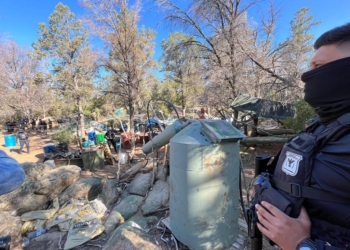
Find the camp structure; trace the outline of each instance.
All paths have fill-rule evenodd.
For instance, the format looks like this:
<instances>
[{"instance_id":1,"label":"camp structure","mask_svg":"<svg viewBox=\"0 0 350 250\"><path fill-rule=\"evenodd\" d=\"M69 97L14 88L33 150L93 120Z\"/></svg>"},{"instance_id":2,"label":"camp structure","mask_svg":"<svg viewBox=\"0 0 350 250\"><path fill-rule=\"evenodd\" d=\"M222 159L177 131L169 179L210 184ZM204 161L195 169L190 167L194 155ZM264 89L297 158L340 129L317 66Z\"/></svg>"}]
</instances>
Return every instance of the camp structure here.
<instances>
[{"instance_id":1,"label":"camp structure","mask_svg":"<svg viewBox=\"0 0 350 250\"><path fill-rule=\"evenodd\" d=\"M242 112L246 114L246 115L250 115L253 119L253 123L252 136L256 136L257 132L257 126L259 117L260 117L273 119L280 123L282 122L279 120L284 120L289 117L294 117L295 113L295 109L294 105L290 104L284 104L280 102L262 99L254 97L251 97L247 95L238 95L234 100L230 106L236 113L235 117L238 117L238 112ZM247 133L246 124L244 124L244 131L246 135Z\"/></svg>"}]
</instances>

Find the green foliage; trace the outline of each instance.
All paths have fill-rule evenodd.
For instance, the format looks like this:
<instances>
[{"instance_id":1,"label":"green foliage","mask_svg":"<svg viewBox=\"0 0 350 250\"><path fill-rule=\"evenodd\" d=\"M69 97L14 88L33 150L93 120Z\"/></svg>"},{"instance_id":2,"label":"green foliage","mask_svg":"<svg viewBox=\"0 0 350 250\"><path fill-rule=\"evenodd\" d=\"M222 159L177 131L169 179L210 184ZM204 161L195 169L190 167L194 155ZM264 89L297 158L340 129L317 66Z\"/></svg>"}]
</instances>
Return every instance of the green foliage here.
<instances>
[{"instance_id":1,"label":"green foliage","mask_svg":"<svg viewBox=\"0 0 350 250\"><path fill-rule=\"evenodd\" d=\"M84 114L82 106L84 100L90 98L90 94L93 89L93 79L96 74L96 57L89 47L87 30L83 26L82 22L76 19L75 14L70 11L69 7L59 3L56 7L54 11L49 17L49 22L47 26L45 23L39 23L38 40L32 45L38 55L45 57L49 57L51 66L52 75L54 76L53 87L68 100L74 100L77 107L77 112ZM81 121L81 133L84 134L84 125Z\"/></svg>"},{"instance_id":2,"label":"green foliage","mask_svg":"<svg viewBox=\"0 0 350 250\"><path fill-rule=\"evenodd\" d=\"M195 106L198 98L204 91L204 82L201 75L200 69L203 68L203 62L201 59L201 51L197 48L190 45L196 43L196 39L180 32L170 34L168 40L162 40L163 56L163 70L165 73L165 81L161 84L163 85L159 93L161 97L170 101L177 105L181 105L182 109Z\"/></svg>"},{"instance_id":3,"label":"green foliage","mask_svg":"<svg viewBox=\"0 0 350 250\"><path fill-rule=\"evenodd\" d=\"M60 131L52 135L51 138L55 141L56 141L61 144L62 143L71 143L74 139L74 135L70 132L66 130L61 130L63 131Z\"/></svg>"},{"instance_id":4,"label":"green foliage","mask_svg":"<svg viewBox=\"0 0 350 250\"><path fill-rule=\"evenodd\" d=\"M296 106L296 117L294 118L287 118L284 124L287 128L294 130L295 132L299 132L303 130L305 128L306 124L307 121L315 116L315 112L313 108L306 102L302 99L298 97L297 99Z\"/></svg>"}]
</instances>

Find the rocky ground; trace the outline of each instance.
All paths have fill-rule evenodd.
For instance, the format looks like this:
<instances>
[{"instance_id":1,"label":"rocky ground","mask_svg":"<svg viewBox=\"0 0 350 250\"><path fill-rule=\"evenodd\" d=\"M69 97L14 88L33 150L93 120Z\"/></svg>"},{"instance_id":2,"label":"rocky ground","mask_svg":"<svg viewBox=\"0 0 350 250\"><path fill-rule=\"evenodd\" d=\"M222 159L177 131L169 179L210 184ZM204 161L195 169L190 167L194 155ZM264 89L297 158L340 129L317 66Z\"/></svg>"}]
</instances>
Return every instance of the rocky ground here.
<instances>
[{"instance_id":1,"label":"rocky ground","mask_svg":"<svg viewBox=\"0 0 350 250\"><path fill-rule=\"evenodd\" d=\"M65 188L61 190L53 190L45 194L48 199L55 196L52 192L60 192L59 197L62 201L66 198L77 194L76 190L69 192L70 186L78 186L80 194L91 195L93 189L107 195L96 195L106 202L108 212L101 219L104 223L108 217L113 225L120 224L125 220L124 224L116 229L101 234L97 237L73 249L118 249L122 250L135 249L181 249L185 250L190 248L173 239L171 232L161 220L169 216L168 197L163 200L158 197L164 197L164 193L169 193L169 187L166 176L159 176L162 164L168 160L164 156L164 148L150 156L146 164L141 153L141 144L138 144L134 161L130 164L123 165L121 171L121 179L127 179L126 184L112 187L116 176L116 167L106 163L105 167L92 172L84 171L72 172L71 176L78 176L69 183L65 183ZM52 142L49 137L36 132L30 132L31 151L28 155L25 148L21 155L18 154L19 146L12 148L6 148L2 138L0 148L22 164L26 162L41 163L44 156L43 145ZM266 154L275 155L282 145L260 145L256 147L241 147L241 156L245 174L245 178L242 182L243 191L245 195L245 186L249 184L254 174L255 155ZM34 250L62 249L67 237L67 232L62 232L56 227L52 227L49 232L32 240L26 249ZM237 240L228 250L251 248L247 234L247 226L241 213L239 221L239 234ZM18 217L10 213L11 209L7 209L7 213L8 223L19 226L21 222ZM149 209L146 200L152 200L148 203L157 203L157 210ZM130 174L132 169L137 169L137 164L142 165L138 170L136 176ZM77 145L71 144L70 150L78 149ZM270 249L268 243L264 241L264 249ZM106 185L105 180L109 180L110 186ZM60 186L64 184L50 184ZM46 183L47 179L40 182ZM38 175L37 179L43 179ZM22 249L18 247L13 249ZM116 190L116 194L112 195Z\"/></svg>"}]
</instances>

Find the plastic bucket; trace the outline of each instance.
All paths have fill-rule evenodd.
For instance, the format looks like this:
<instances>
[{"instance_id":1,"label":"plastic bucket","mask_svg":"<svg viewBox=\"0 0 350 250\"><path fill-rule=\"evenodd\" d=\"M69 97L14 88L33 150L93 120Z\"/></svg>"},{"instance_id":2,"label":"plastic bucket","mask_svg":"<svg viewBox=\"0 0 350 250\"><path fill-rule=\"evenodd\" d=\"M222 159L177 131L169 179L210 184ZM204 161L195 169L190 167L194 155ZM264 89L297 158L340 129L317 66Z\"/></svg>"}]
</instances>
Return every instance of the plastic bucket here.
<instances>
[{"instance_id":1,"label":"plastic bucket","mask_svg":"<svg viewBox=\"0 0 350 250\"><path fill-rule=\"evenodd\" d=\"M100 133L102 134L98 134L96 135L97 143L102 142L104 142L105 141L104 134Z\"/></svg>"},{"instance_id":2,"label":"plastic bucket","mask_svg":"<svg viewBox=\"0 0 350 250\"><path fill-rule=\"evenodd\" d=\"M120 152L120 159L119 160L121 165L122 163L122 165L127 163L128 161L128 156L126 152Z\"/></svg>"},{"instance_id":3,"label":"plastic bucket","mask_svg":"<svg viewBox=\"0 0 350 250\"><path fill-rule=\"evenodd\" d=\"M122 147L124 149L131 149L131 133L129 132L125 132L127 133L121 133L121 137ZM135 139L135 136L133 135L134 137L133 138Z\"/></svg>"},{"instance_id":4,"label":"plastic bucket","mask_svg":"<svg viewBox=\"0 0 350 250\"><path fill-rule=\"evenodd\" d=\"M5 137L4 135L5 141L5 147L15 147L16 145L16 139L15 135L6 135Z\"/></svg>"},{"instance_id":5,"label":"plastic bucket","mask_svg":"<svg viewBox=\"0 0 350 250\"><path fill-rule=\"evenodd\" d=\"M92 140L89 140L88 143L88 147L90 145L94 145L96 143Z\"/></svg>"},{"instance_id":6,"label":"plastic bucket","mask_svg":"<svg viewBox=\"0 0 350 250\"><path fill-rule=\"evenodd\" d=\"M88 147L89 145L89 141L84 141L82 144L84 148Z\"/></svg>"},{"instance_id":7,"label":"plastic bucket","mask_svg":"<svg viewBox=\"0 0 350 250\"><path fill-rule=\"evenodd\" d=\"M45 144L43 148L45 154L47 154L51 152L55 147L56 149L56 145L53 143L47 143L49 144Z\"/></svg>"}]
</instances>

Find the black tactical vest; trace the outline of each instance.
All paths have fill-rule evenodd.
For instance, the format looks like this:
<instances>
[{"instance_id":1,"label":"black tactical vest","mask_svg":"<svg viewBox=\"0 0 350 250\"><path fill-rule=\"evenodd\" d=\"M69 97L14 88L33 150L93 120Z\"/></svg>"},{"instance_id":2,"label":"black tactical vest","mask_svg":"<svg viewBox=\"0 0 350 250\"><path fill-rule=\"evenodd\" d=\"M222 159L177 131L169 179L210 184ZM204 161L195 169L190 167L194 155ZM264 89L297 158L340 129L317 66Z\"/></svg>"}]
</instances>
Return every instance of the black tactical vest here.
<instances>
[{"instance_id":1,"label":"black tactical vest","mask_svg":"<svg viewBox=\"0 0 350 250\"><path fill-rule=\"evenodd\" d=\"M322 190L310 187L311 174L313 169L313 162L315 156L323 146L332 141L336 141L346 134L350 134L350 113L347 113L325 127L323 131L319 133L312 133L321 125L317 119L306 129L287 142L282 149L275 168L273 176L273 186L291 202L293 206L289 215L295 218L299 216L304 199L315 199L329 201L332 206L337 206L337 203L349 204L349 212L350 210L350 193L348 197L340 197L339 195ZM323 240L329 242L334 246L344 248L348 248L348 243L350 243L350 229L346 228L339 228L339 226L331 224L324 220L310 218L312 222L312 226L311 233L313 238ZM333 230L337 230L337 238L332 237Z\"/></svg>"}]
</instances>

